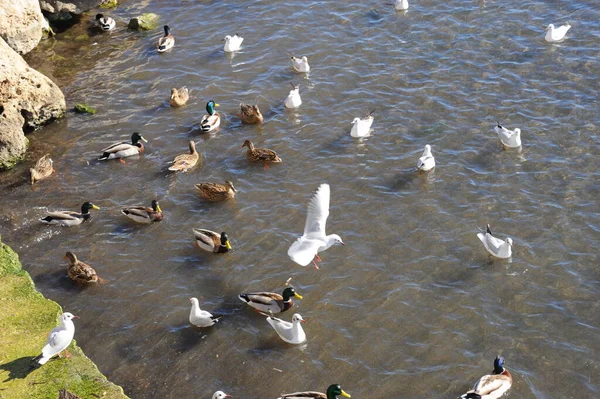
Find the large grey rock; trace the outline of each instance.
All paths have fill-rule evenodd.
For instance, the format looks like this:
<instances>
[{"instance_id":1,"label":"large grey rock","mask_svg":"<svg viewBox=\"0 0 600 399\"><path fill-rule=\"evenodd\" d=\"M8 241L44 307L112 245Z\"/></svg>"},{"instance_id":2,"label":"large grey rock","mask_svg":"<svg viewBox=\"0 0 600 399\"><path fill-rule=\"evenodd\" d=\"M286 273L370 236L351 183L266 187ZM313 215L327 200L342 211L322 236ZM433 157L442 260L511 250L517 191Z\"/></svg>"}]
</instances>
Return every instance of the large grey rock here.
<instances>
[{"instance_id":1,"label":"large grey rock","mask_svg":"<svg viewBox=\"0 0 600 399\"><path fill-rule=\"evenodd\" d=\"M27 145L27 139L24 134L24 130L29 131L62 116L66 109L65 98L60 89L48 78L34 69L30 68L20 55L10 48L4 40L0 37L0 169L6 169L11 167L24 156Z\"/></svg>"},{"instance_id":2,"label":"large grey rock","mask_svg":"<svg viewBox=\"0 0 600 399\"><path fill-rule=\"evenodd\" d=\"M42 10L46 11L53 14L57 14L61 13L68 12L72 14L80 14L90 10L99 7L108 0L66 0L62 1L58 0L38 0Z\"/></svg>"},{"instance_id":3,"label":"large grey rock","mask_svg":"<svg viewBox=\"0 0 600 399\"><path fill-rule=\"evenodd\" d=\"M146 13L133 18L129 21L128 28L136 30L151 30L155 29L158 25L160 19L158 15L154 13Z\"/></svg>"},{"instance_id":4,"label":"large grey rock","mask_svg":"<svg viewBox=\"0 0 600 399\"><path fill-rule=\"evenodd\" d=\"M42 14L38 0L0 0L0 35L12 49L21 54L26 54L37 46L42 37L42 30L44 23L44 18Z\"/></svg>"}]
</instances>

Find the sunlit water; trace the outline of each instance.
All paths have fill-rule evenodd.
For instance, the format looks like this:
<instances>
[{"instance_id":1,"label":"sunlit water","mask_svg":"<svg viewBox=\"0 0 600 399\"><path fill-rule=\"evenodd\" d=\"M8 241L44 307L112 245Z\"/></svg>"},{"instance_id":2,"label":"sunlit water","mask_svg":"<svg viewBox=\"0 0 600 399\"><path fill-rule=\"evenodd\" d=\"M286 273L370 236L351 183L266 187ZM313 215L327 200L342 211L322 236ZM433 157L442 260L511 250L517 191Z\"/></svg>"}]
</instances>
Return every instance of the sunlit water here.
<instances>
[{"instance_id":1,"label":"sunlit water","mask_svg":"<svg viewBox=\"0 0 600 399\"><path fill-rule=\"evenodd\" d=\"M134 398L208 398L218 388L239 398L276 398L281 392L324 389L337 382L356 398L454 398L466 391L481 374L491 371L493 358L501 352L514 376L510 398L588 398L600 396L598 374L600 209L598 112L600 13L594 1L412 1L408 13L398 13L383 1L167 1L125 2L110 14L118 20L117 30L78 42L73 38L88 30L88 20L40 46L28 60L63 86L69 106L82 101L98 108L96 116L74 114L30 136L32 149L25 163L2 175L1 228L3 238L17 250L40 290L78 316L75 338L103 372ZM328 232L338 233L347 244L324 251L320 271L295 265L285 253L303 229L307 199L322 181L330 184L332 192ZM294 308L306 318L307 345L293 346L281 342L264 319L236 299L241 291L268 290L281 292L288 277L304 297ZM139 34L125 29L131 15L156 11L177 37L174 51L159 56L153 48L161 30ZM69 229L44 226L37 221L49 209L77 209L88 199L102 207L88 224ZM102 163L94 161L106 144L128 139L137 130L150 141L142 158ZM69 249L93 266L108 283L87 288L76 287L66 276L63 255ZM475 235L488 222L499 236L514 238L513 261L490 260ZM193 244L193 226L228 232L235 250L222 256L203 253ZM232 180L239 191L235 200L216 204L203 203L194 191L195 182ZM136 225L118 212L121 206L147 204L158 198L167 218L154 226ZM185 174L166 174L166 162L187 149L188 139L196 140L204 164ZM241 146L246 138L278 152L284 162L268 169L247 163ZM202 307L225 316L218 326L199 331L188 324L189 297L198 296ZM58 173L32 188L26 182L26 169L46 151L52 154ZM201 135L197 125L210 98L221 104L222 126L214 136ZM522 129L523 151L503 151L493 129L495 122ZM263 126L243 126L236 115L240 102L258 102L267 120ZM361 141L349 137L351 120L376 108L372 136ZM573 26L564 43L551 45L543 41L544 26L568 21ZM429 176L415 174L416 160L429 142L438 166ZM169 90L186 84L193 95L188 107L172 110L168 105ZM242 51L232 56L222 53L223 36L236 33L245 37ZM299 84L304 104L294 112L282 108L291 83ZM308 56L312 69L308 76L291 71L289 53Z\"/></svg>"}]
</instances>

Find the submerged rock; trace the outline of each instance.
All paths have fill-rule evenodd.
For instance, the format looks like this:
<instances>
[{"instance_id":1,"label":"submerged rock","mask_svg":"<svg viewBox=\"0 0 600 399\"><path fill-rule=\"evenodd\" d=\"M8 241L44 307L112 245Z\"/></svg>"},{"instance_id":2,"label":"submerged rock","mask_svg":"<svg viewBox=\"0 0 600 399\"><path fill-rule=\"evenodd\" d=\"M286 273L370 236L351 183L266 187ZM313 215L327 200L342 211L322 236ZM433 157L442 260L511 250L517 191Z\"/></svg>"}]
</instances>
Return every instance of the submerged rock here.
<instances>
[{"instance_id":1,"label":"submerged rock","mask_svg":"<svg viewBox=\"0 0 600 399\"><path fill-rule=\"evenodd\" d=\"M37 46L42 37L42 31L44 24L44 18L42 14L38 0L0 0L0 35L12 49L16 51L20 54L26 54Z\"/></svg>"},{"instance_id":2,"label":"submerged rock","mask_svg":"<svg viewBox=\"0 0 600 399\"><path fill-rule=\"evenodd\" d=\"M97 111L96 109L88 105L84 104L76 104L73 110L74 112L79 113L95 114Z\"/></svg>"},{"instance_id":3,"label":"submerged rock","mask_svg":"<svg viewBox=\"0 0 600 399\"><path fill-rule=\"evenodd\" d=\"M136 30L151 30L157 28L159 23L159 15L152 13L145 13L140 16L132 18L129 22L128 28Z\"/></svg>"}]
</instances>

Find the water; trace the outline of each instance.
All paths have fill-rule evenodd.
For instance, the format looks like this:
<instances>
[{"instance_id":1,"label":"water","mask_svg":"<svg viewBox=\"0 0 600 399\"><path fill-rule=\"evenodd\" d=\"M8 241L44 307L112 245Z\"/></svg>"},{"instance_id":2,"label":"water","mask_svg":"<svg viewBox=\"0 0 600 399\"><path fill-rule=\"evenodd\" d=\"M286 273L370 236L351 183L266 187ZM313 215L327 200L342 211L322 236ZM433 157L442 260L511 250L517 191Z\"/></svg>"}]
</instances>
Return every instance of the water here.
<instances>
[{"instance_id":1,"label":"water","mask_svg":"<svg viewBox=\"0 0 600 399\"><path fill-rule=\"evenodd\" d=\"M2 176L1 229L3 238L17 250L40 291L80 317L75 338L103 372L134 398L208 398L218 388L237 397L274 398L283 392L324 389L336 382L355 397L458 397L482 374L491 371L493 358L501 352L514 376L511 398L598 397L599 268L600 220L599 212L598 57L599 13L596 2L466 2L413 1L406 15L381 2L256 1L222 2L149 1L139 4L125 3L112 13L119 23L115 32L97 35L87 30L87 21L42 46L27 59L61 84L71 105L82 101L99 108L95 116L69 114L67 118L29 136L32 142L27 162ZM285 252L302 230L309 195L324 181L333 188L328 232L339 234L348 245L325 251L320 271L292 264ZM308 344L298 347L281 343L264 319L244 306L236 297L241 291L282 290L288 277L304 297L294 308L305 317ZM139 34L125 30L126 21L136 13L157 11L172 28L177 43L172 53L157 55L153 47L160 31ZM77 209L87 199L102 207L89 223L70 229L43 226L36 221L48 209ZM150 141L140 160L100 163L93 161L107 144L128 138L138 130ZM85 288L75 287L66 276L63 255L69 249L94 266L108 284ZM234 251L215 257L193 246L192 227L228 231ZM490 260L475 234L489 222L500 237L514 239L513 261ZM235 201L213 204L202 202L193 190L195 182L232 180L239 191ZM149 204L152 198L159 199L167 219L153 226L135 225L118 212L123 205ZM196 140L204 165L186 174L167 175L166 162L187 149L187 140ZM267 170L247 163L241 146L246 138L278 152L284 162ZM198 296L202 307L225 316L218 326L200 332L187 324L190 296ZM26 168L45 152L51 152L58 174L32 188L26 183ZM522 129L523 151L502 151L493 129L495 121ZM197 125L210 98L218 102L224 121L215 136L201 135ZM261 126L242 126L236 115L240 101L259 103L267 122ZM360 141L349 137L351 120L376 108L372 137ZM568 21L573 25L564 44L549 45L543 41L544 26ZM438 168L429 177L414 173L416 162L427 142L432 145ZM191 104L178 110L168 107L169 89L184 85L191 89ZM240 54L223 55L221 38L237 32L246 38ZM304 104L296 112L282 109L291 82L299 85ZM287 54L308 55L312 68L308 77L292 72ZM73 37L88 32L91 40L78 42Z\"/></svg>"}]
</instances>

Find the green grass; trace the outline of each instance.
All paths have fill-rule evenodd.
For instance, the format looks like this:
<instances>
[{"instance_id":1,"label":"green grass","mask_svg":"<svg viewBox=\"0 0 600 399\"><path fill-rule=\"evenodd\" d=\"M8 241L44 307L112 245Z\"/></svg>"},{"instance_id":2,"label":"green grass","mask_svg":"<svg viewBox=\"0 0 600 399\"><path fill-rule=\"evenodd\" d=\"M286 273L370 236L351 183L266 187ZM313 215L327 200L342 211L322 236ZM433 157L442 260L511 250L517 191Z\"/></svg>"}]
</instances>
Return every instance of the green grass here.
<instances>
[{"instance_id":1,"label":"green grass","mask_svg":"<svg viewBox=\"0 0 600 399\"><path fill-rule=\"evenodd\" d=\"M47 299L37 291L28 273L22 269L17 254L0 241L0 398L57 399L59 389L66 389L84 398L113 398L126 399L122 388L111 383L103 376L94 364L73 341L68 350L71 355L70 359L62 358L53 359L38 369L31 368L32 358L40 354L51 329L58 325L58 317L62 312L61 307L56 303Z\"/></svg>"}]
</instances>

